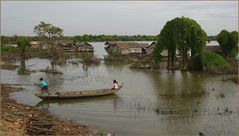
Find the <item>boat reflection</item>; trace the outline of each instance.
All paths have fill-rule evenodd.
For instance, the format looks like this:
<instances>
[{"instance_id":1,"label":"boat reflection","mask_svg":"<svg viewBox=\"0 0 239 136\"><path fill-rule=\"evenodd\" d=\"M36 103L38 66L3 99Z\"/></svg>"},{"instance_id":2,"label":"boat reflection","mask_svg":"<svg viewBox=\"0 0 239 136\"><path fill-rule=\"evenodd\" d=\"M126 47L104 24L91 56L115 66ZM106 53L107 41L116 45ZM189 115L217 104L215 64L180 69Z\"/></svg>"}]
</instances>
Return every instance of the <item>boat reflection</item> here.
<instances>
[{"instance_id":1,"label":"boat reflection","mask_svg":"<svg viewBox=\"0 0 239 136\"><path fill-rule=\"evenodd\" d=\"M90 97L75 99L69 99L53 100L43 100L39 102L34 106L43 110L48 110L51 104L63 105L68 104L77 104L81 103L82 104L84 103L97 102L112 101L113 107L115 112L117 110L117 106L119 101L121 100L120 96L116 95L108 95L108 96L92 97L88 98Z\"/></svg>"}]
</instances>

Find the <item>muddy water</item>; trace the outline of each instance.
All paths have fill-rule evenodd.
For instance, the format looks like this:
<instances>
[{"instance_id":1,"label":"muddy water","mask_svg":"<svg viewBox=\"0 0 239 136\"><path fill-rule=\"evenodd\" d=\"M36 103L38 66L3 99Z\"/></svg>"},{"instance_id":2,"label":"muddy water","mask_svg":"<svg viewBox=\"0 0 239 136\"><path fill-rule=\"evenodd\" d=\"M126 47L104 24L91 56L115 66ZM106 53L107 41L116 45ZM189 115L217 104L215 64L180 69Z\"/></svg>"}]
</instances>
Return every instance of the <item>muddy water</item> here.
<instances>
[{"instance_id":1,"label":"muddy water","mask_svg":"<svg viewBox=\"0 0 239 136\"><path fill-rule=\"evenodd\" d=\"M69 118L80 124L85 123L99 130L125 136L143 136L147 135L154 136L158 135L171 136L197 136L201 132L206 135L215 136L222 135L233 136L238 135L238 86L231 82L226 82L220 81L224 76L214 75L209 75L198 72L183 72L179 71L169 72L167 70L149 71L136 71L129 69L128 65L107 65L102 61L100 65L96 66L86 66L82 64L77 65L69 63L63 66L59 66L56 68L64 73L61 75L54 75L37 72L30 75L17 75L17 71L5 70L1 70L1 82L6 83L23 84L24 92L11 93L11 97L22 103L35 106L44 110L48 110L54 114L62 118ZM124 86L117 95L87 99L71 100L49 101L45 102L34 96L32 92L38 89L31 85L31 81L37 81L40 77L44 77L50 86L50 91L66 91L87 90L111 87L111 82L114 78L120 83L124 83ZM29 69L36 70L44 69L50 65L50 61L46 59L41 59L35 58L27 61L27 65ZM106 53L103 48L103 43L93 43L96 50L95 55L101 59Z\"/></svg>"}]
</instances>

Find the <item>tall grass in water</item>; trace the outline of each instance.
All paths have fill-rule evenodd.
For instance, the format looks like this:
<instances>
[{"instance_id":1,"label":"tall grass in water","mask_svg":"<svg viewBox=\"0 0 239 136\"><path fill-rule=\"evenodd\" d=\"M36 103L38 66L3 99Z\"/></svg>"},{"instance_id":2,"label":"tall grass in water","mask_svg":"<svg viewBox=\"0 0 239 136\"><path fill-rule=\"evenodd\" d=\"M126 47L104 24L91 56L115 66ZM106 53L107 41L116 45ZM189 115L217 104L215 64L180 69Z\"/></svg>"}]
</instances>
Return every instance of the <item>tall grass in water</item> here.
<instances>
[{"instance_id":1,"label":"tall grass in water","mask_svg":"<svg viewBox=\"0 0 239 136\"><path fill-rule=\"evenodd\" d=\"M205 66L207 70L208 71L221 70L225 70L229 68L229 65L223 57L214 53L210 52L205 52L202 58L202 62Z\"/></svg>"},{"instance_id":2,"label":"tall grass in water","mask_svg":"<svg viewBox=\"0 0 239 136\"><path fill-rule=\"evenodd\" d=\"M1 46L1 52L16 52L20 51L19 48L14 47L10 46L3 46L5 45Z\"/></svg>"}]
</instances>

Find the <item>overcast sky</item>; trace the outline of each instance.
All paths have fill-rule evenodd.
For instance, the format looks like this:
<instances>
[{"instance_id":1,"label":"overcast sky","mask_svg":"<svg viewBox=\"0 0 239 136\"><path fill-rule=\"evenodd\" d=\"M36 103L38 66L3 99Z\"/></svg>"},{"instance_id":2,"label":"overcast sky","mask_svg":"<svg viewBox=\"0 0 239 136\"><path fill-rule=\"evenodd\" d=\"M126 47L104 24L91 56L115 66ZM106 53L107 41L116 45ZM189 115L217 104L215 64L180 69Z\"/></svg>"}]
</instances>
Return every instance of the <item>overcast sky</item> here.
<instances>
[{"instance_id":1,"label":"overcast sky","mask_svg":"<svg viewBox=\"0 0 239 136\"><path fill-rule=\"evenodd\" d=\"M183 16L191 18L197 21L206 32L209 35L217 35L222 29L226 29L230 31L238 30L238 8L237 1L222 2L222 1L213 2L205 1L168 1L170 2L162 1L153 1L149 2L143 1L136 2L124 1L117 2L109 1L88 2L84 1L73 1L69 2L65 1L28 1L24 2L22 1L18 2L10 1L1 1L1 35L35 35L33 32L33 27L41 21L47 22L62 28L64 31L64 35L68 35L70 36L75 35L90 34L97 35L101 34L132 35L144 34L147 35L154 35L159 34L166 22L174 18Z\"/></svg>"}]
</instances>

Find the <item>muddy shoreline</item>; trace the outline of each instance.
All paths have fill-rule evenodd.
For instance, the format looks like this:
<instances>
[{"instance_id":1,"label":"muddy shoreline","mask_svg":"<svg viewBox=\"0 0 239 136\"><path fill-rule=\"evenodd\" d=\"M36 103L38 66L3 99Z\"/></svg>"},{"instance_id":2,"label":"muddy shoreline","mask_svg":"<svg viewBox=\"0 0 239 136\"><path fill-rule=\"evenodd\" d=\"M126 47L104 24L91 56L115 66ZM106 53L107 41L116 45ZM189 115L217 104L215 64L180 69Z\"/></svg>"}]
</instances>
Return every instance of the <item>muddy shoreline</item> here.
<instances>
[{"instance_id":1,"label":"muddy shoreline","mask_svg":"<svg viewBox=\"0 0 239 136\"><path fill-rule=\"evenodd\" d=\"M22 88L10 86L2 84L1 85L1 106L0 110L1 112L0 135L5 135L18 136L22 135L26 136L31 135L66 135L89 136L96 135L97 131L92 129L87 125L78 125L72 121L70 120L64 119L66 120L61 120L48 112L49 111L43 111L27 105L16 103L16 101L12 99L9 98L9 94L12 92L20 91L23 89Z\"/></svg>"}]
</instances>

